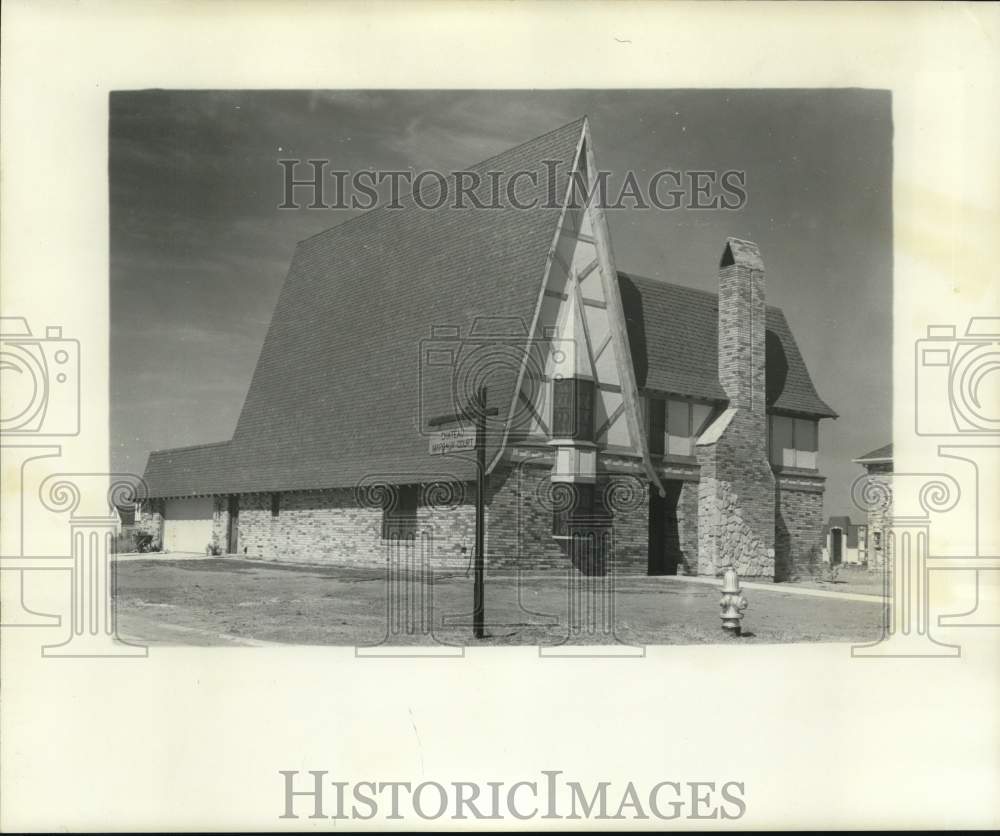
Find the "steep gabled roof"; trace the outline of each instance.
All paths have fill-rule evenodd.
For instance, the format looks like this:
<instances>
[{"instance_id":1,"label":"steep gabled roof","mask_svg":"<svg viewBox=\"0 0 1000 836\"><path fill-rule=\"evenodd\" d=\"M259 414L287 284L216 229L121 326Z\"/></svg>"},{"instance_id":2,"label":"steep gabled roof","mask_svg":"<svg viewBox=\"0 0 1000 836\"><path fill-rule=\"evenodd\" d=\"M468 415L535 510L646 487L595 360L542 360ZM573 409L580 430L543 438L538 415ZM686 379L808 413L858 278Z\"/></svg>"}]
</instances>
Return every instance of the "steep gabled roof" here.
<instances>
[{"instance_id":1,"label":"steep gabled roof","mask_svg":"<svg viewBox=\"0 0 1000 836\"><path fill-rule=\"evenodd\" d=\"M585 125L581 119L472 167L485 181L476 194L486 204L492 203L488 171L538 173L535 185L525 176L517 181L517 198L523 205L537 199L539 206L528 211L513 206L502 193L499 208L479 209L421 208L411 196L401 198L402 208L377 208L299 243L278 301L232 441L226 445L152 453L145 475L153 496L199 493L273 491L354 485L380 475L399 482L472 477L472 462L427 455L426 422L433 415L456 411L456 397L450 386L422 375L422 349L435 327L453 328L455 345L483 326L483 317L502 321L501 335L517 340L518 328L529 329L561 211L546 205L550 186L545 162L559 161L555 191L561 204ZM513 400L516 367L511 375L490 375L489 403L505 416ZM434 205L435 192L421 191L423 205ZM489 457L500 438L491 432Z\"/></svg>"},{"instance_id":2,"label":"steep gabled roof","mask_svg":"<svg viewBox=\"0 0 1000 836\"><path fill-rule=\"evenodd\" d=\"M505 355L517 359L529 332L561 210L548 205L550 164L559 162L555 193L561 203L584 134L585 120L576 121L470 168L484 176L480 199L490 203L488 172L538 172L537 182L521 177L516 198L523 204L537 199L540 205L530 210L516 208L502 195L500 209L423 209L410 197L401 198L402 208L377 208L298 244L283 286L232 441L151 452L145 474L150 497L348 487L372 480L405 483L474 478L472 461L428 455L427 422L432 416L455 411L476 389L476 346L506 341L518 348ZM714 294L621 273L619 281L639 388L719 401L727 399L717 376L717 298ZM817 395L782 312L767 309L768 406L774 410L819 417L836 415ZM444 341L457 349L451 362L465 371L456 392L450 367L441 375L429 374L427 343L434 329L451 329ZM489 405L498 408L501 426L512 404L518 368L511 364L507 374L489 373ZM500 433L489 433L487 461L497 452ZM487 354L487 366L496 362L498 351ZM425 190L424 204L435 202Z\"/></svg>"},{"instance_id":3,"label":"steep gabled roof","mask_svg":"<svg viewBox=\"0 0 1000 836\"><path fill-rule=\"evenodd\" d=\"M638 385L642 389L716 401L728 400L718 378L718 294L620 272L619 277ZM781 308L767 307L766 319L767 407L772 411L814 417L837 417L835 413L818 395Z\"/></svg>"}]
</instances>

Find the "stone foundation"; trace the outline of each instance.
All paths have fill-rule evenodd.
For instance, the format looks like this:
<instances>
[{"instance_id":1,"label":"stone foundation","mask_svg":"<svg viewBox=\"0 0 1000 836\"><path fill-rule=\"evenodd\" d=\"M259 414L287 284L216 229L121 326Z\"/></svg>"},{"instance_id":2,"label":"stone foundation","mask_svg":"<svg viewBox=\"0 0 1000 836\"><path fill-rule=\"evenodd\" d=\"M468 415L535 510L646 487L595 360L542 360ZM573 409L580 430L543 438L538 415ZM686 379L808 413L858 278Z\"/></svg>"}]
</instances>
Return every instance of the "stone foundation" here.
<instances>
[{"instance_id":1,"label":"stone foundation","mask_svg":"<svg viewBox=\"0 0 1000 836\"><path fill-rule=\"evenodd\" d=\"M698 493L699 536L698 574L718 576L731 566L743 577L775 579L775 477L766 458L766 423L763 416L737 410L713 443L698 445L697 452L702 471Z\"/></svg>"}]
</instances>

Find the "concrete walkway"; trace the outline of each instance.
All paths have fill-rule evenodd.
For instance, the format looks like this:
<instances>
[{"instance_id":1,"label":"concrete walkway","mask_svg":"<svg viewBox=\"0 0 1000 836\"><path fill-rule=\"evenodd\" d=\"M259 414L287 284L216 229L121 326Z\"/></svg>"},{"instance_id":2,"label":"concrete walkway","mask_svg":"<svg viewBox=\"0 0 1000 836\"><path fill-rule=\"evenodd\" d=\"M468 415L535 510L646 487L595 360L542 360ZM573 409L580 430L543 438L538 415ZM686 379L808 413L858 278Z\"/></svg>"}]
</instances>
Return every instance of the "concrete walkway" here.
<instances>
[{"instance_id":1,"label":"concrete walkway","mask_svg":"<svg viewBox=\"0 0 1000 836\"><path fill-rule=\"evenodd\" d=\"M767 584L743 581L741 578L740 583L741 588L749 590L807 596L840 600L849 600L880 604L884 603L888 600L884 596L867 594L813 589L793 586L785 583L777 584ZM723 579L710 577L677 575L668 577L672 580L717 586L721 586Z\"/></svg>"},{"instance_id":2,"label":"concrete walkway","mask_svg":"<svg viewBox=\"0 0 1000 836\"><path fill-rule=\"evenodd\" d=\"M184 560L211 559L213 556L202 553L172 552L147 552L143 553L123 553L112 556L115 560L125 562L129 561L150 560Z\"/></svg>"}]
</instances>

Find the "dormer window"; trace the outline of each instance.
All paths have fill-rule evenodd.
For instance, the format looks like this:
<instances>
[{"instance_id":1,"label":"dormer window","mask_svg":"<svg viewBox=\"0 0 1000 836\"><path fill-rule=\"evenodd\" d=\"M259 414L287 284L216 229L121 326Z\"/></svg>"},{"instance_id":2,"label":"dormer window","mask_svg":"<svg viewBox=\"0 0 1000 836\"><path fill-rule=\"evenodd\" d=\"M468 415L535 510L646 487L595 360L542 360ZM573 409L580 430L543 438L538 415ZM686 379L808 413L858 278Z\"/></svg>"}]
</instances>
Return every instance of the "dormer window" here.
<instances>
[{"instance_id":1,"label":"dormer window","mask_svg":"<svg viewBox=\"0 0 1000 836\"><path fill-rule=\"evenodd\" d=\"M647 424L650 453L654 455L693 456L695 442L707 425L712 413L711 405L675 398L648 397L646 402L648 420Z\"/></svg>"},{"instance_id":2,"label":"dormer window","mask_svg":"<svg viewBox=\"0 0 1000 836\"><path fill-rule=\"evenodd\" d=\"M774 466L813 470L817 469L818 445L818 421L772 414L769 418L770 460Z\"/></svg>"}]
</instances>

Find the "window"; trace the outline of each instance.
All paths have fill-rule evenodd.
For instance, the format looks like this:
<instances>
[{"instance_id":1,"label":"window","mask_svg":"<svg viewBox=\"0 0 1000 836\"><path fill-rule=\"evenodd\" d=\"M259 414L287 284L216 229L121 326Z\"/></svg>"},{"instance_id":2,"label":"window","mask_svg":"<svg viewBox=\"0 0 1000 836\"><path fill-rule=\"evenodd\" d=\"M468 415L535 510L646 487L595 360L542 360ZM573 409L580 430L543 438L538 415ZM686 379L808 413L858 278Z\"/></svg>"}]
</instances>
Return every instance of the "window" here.
<instances>
[{"instance_id":1,"label":"window","mask_svg":"<svg viewBox=\"0 0 1000 836\"><path fill-rule=\"evenodd\" d=\"M412 539L416 537L417 521L418 486L414 485L395 486L387 506L383 508L382 531L382 539Z\"/></svg>"},{"instance_id":2,"label":"window","mask_svg":"<svg viewBox=\"0 0 1000 836\"><path fill-rule=\"evenodd\" d=\"M588 379L578 378L562 378L553 381L553 426L552 433L554 438L564 438L583 441L594 441L594 382Z\"/></svg>"},{"instance_id":3,"label":"window","mask_svg":"<svg viewBox=\"0 0 1000 836\"><path fill-rule=\"evenodd\" d=\"M648 398L647 401L650 454L656 455L693 456L695 452L695 442L706 427L712 414L712 406L680 399Z\"/></svg>"},{"instance_id":4,"label":"window","mask_svg":"<svg viewBox=\"0 0 1000 836\"><path fill-rule=\"evenodd\" d=\"M579 518L589 518L594 516L594 509L595 485L587 483L557 483L553 488L554 495L553 525L552 534L556 537L569 537L572 520ZM571 493L572 497L568 502L564 501L568 496L563 491ZM560 508L568 503L569 507Z\"/></svg>"},{"instance_id":5,"label":"window","mask_svg":"<svg viewBox=\"0 0 1000 836\"><path fill-rule=\"evenodd\" d=\"M803 419L795 419L795 433L796 467L808 469L816 469L818 465L817 461L818 445L818 421Z\"/></svg>"},{"instance_id":6,"label":"window","mask_svg":"<svg viewBox=\"0 0 1000 836\"><path fill-rule=\"evenodd\" d=\"M667 403L667 435L666 452L671 455L688 456L693 455L693 450L691 424L691 404L685 401L670 399Z\"/></svg>"},{"instance_id":7,"label":"window","mask_svg":"<svg viewBox=\"0 0 1000 836\"><path fill-rule=\"evenodd\" d=\"M281 495L278 493L271 493L271 518L278 518L280 511L280 501Z\"/></svg>"},{"instance_id":8,"label":"window","mask_svg":"<svg viewBox=\"0 0 1000 836\"><path fill-rule=\"evenodd\" d=\"M648 417L648 432L650 453L654 455L662 455L665 449L666 425L666 402L662 399L650 397L647 401Z\"/></svg>"},{"instance_id":9,"label":"window","mask_svg":"<svg viewBox=\"0 0 1000 836\"><path fill-rule=\"evenodd\" d=\"M770 434L770 460L772 465L817 470L818 440L818 422L814 420L772 415L769 420Z\"/></svg>"}]
</instances>

